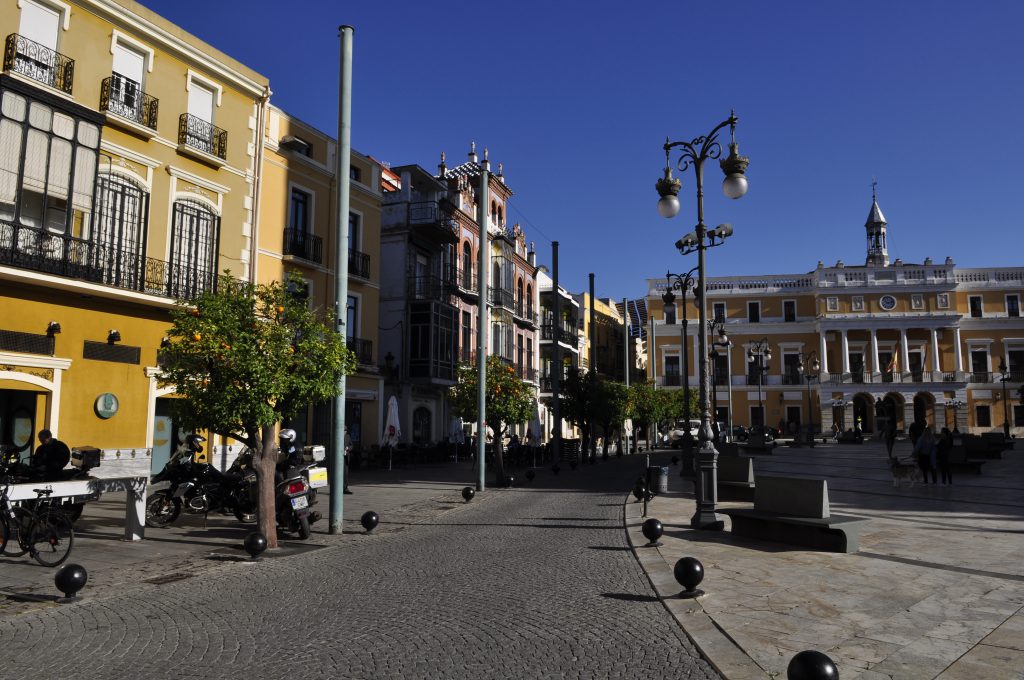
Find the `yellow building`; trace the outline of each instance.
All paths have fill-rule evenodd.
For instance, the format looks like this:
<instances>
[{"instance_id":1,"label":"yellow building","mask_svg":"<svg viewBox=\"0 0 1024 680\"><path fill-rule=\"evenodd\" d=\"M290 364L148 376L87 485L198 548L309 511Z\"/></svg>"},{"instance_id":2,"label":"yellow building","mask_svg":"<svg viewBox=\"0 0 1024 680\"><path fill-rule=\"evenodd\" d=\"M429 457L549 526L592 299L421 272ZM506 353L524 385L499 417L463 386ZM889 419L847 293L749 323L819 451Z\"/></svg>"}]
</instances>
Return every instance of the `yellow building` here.
<instances>
[{"instance_id":1,"label":"yellow building","mask_svg":"<svg viewBox=\"0 0 1024 680\"><path fill-rule=\"evenodd\" d=\"M264 140L265 154L259 192L258 252L254 271L257 282L281 280L287 272L297 272L306 282L305 292L313 309L334 312L337 230L336 140L271 105L266 120ZM376 443L382 428L382 380L378 366L381 199L382 166L372 159L355 152L351 155L347 315L346 326L349 347L357 354L358 372L346 379L346 423L355 448L366 448ZM313 405L288 425L297 431L299 441L331 446L333 404Z\"/></svg>"},{"instance_id":2,"label":"yellow building","mask_svg":"<svg viewBox=\"0 0 1024 680\"><path fill-rule=\"evenodd\" d=\"M614 381L625 382L624 348L625 328L623 318L617 306L609 299L594 298L592 303L592 298L588 292L573 295L579 306L580 365L588 370L596 369L601 376ZM591 308L595 325L591 326Z\"/></svg>"},{"instance_id":3,"label":"yellow building","mask_svg":"<svg viewBox=\"0 0 1024 680\"><path fill-rule=\"evenodd\" d=\"M719 423L727 420L731 396L732 424L748 426L758 424L830 431L834 423L844 430L860 427L866 434L879 431L878 417L895 417L902 432L918 417L931 425L975 433L998 431L1024 435L1024 409L1018 397L1024 377L1024 324L1019 311L1024 288L1024 268L960 268L948 257L940 264L928 258L920 265L888 260L887 224L877 202L873 201L866 224L868 251L864 265L846 266L842 261L801 274L708 277L708 318L723 320L732 348L710 364ZM698 389L698 327L692 293L685 298L689 308L685 361L681 361L681 295L667 310L661 298L666 289L665 279L647 279L647 305L651 319L648 344L648 376L668 389L679 388L686 369L691 389ZM708 343L718 339L713 330Z\"/></svg>"},{"instance_id":4,"label":"yellow building","mask_svg":"<svg viewBox=\"0 0 1024 680\"><path fill-rule=\"evenodd\" d=\"M216 273L229 269L237 277L251 277L255 253L256 196L262 146L256 133L266 115L268 80L139 5L127 0L0 0L0 33L6 37L0 85L0 439L28 451L34 432L46 426L71 445L90 444L104 449L155 447L155 466L166 455L174 433L163 391L157 387L158 350L176 300L191 298L214 285Z\"/></svg>"}]
</instances>

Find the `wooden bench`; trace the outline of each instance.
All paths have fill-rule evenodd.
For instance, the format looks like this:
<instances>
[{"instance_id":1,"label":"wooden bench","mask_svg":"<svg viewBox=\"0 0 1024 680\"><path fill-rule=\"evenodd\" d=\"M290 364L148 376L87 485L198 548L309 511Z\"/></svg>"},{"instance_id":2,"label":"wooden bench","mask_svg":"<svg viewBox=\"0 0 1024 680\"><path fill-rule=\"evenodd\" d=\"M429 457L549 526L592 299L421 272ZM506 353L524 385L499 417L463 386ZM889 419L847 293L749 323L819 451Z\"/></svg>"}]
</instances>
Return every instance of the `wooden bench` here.
<instances>
[{"instance_id":1,"label":"wooden bench","mask_svg":"<svg viewBox=\"0 0 1024 680\"><path fill-rule=\"evenodd\" d=\"M826 479L819 479L760 476L755 478L754 508L720 509L721 513L729 516L732 521L732 532L738 535L820 549L832 552L853 553L859 550L859 533L868 520L855 517L830 514Z\"/></svg>"},{"instance_id":2,"label":"wooden bench","mask_svg":"<svg viewBox=\"0 0 1024 680\"><path fill-rule=\"evenodd\" d=\"M965 470L975 474L981 474L981 466L987 461L968 458L967 451L964 446L953 446L950 451L949 456L949 464L952 469L961 471Z\"/></svg>"},{"instance_id":3,"label":"wooden bench","mask_svg":"<svg viewBox=\"0 0 1024 680\"><path fill-rule=\"evenodd\" d=\"M755 484L753 460L747 457L733 456L719 456L717 472L718 490L718 499L725 501L754 501Z\"/></svg>"}]
</instances>

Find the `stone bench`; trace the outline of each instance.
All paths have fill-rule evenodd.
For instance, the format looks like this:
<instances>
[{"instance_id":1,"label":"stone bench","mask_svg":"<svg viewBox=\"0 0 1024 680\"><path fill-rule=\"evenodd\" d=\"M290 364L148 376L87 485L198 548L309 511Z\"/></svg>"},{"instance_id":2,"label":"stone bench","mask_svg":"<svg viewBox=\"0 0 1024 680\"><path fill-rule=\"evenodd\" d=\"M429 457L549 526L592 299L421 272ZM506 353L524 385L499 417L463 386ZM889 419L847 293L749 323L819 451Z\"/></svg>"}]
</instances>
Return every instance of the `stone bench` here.
<instances>
[{"instance_id":1,"label":"stone bench","mask_svg":"<svg viewBox=\"0 0 1024 680\"><path fill-rule=\"evenodd\" d=\"M717 477L718 485L718 499L725 501L753 501L755 494L755 484L753 460L747 457L722 455L718 459Z\"/></svg>"},{"instance_id":2,"label":"stone bench","mask_svg":"<svg viewBox=\"0 0 1024 680\"><path fill-rule=\"evenodd\" d=\"M966 451L967 456L971 458L1001 459L1003 450L1002 437L1002 433L985 433L988 434L996 434L998 439L981 435L966 434L961 437L962 444Z\"/></svg>"},{"instance_id":3,"label":"stone bench","mask_svg":"<svg viewBox=\"0 0 1024 680\"><path fill-rule=\"evenodd\" d=\"M983 460L969 459L967 455L967 449L963 446L953 446L950 451L949 456L949 464L952 469L962 471L966 470L974 474L981 474L981 466L987 461Z\"/></svg>"},{"instance_id":4,"label":"stone bench","mask_svg":"<svg viewBox=\"0 0 1024 680\"><path fill-rule=\"evenodd\" d=\"M857 517L830 514L826 480L769 476L755 477L754 508L720 509L721 513L729 516L732 521L732 532L737 535L821 549L832 552L853 553L859 550L859 533L868 521Z\"/></svg>"}]
</instances>

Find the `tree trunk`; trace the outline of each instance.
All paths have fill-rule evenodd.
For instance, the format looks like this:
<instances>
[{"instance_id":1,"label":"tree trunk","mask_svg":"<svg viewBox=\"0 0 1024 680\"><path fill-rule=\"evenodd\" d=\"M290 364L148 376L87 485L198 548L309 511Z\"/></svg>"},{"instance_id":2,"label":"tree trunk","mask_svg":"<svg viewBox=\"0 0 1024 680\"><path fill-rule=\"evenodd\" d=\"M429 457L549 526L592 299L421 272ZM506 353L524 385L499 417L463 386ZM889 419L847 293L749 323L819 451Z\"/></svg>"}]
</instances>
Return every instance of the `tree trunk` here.
<instances>
[{"instance_id":1,"label":"tree trunk","mask_svg":"<svg viewBox=\"0 0 1024 680\"><path fill-rule=\"evenodd\" d=\"M266 536L268 549L278 548L275 511L275 497L276 447L276 426L262 427L262 437L261 446L256 451L254 466L257 475L258 493L258 530Z\"/></svg>"}]
</instances>

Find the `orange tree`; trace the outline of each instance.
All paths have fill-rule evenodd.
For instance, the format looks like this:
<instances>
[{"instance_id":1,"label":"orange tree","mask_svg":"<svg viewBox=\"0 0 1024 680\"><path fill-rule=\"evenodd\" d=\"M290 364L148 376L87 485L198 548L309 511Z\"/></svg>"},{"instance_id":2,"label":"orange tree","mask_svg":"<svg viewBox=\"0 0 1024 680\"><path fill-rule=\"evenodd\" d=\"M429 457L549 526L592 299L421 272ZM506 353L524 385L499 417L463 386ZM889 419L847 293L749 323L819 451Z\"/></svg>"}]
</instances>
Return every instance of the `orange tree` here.
<instances>
[{"instance_id":1,"label":"orange tree","mask_svg":"<svg viewBox=\"0 0 1024 680\"><path fill-rule=\"evenodd\" d=\"M515 370L494 354L487 358L487 372L485 390L487 422L495 432L494 445L494 458L497 467L496 474L499 483L505 479L502 450L502 438L509 425L524 424L531 418L534 395L533 388L515 375ZM478 368L474 365L460 363L458 371L458 383L450 389L450 401L454 411L467 421L476 421L478 417Z\"/></svg>"},{"instance_id":2,"label":"orange tree","mask_svg":"<svg viewBox=\"0 0 1024 680\"><path fill-rule=\"evenodd\" d=\"M274 506L274 476L277 459L277 425L311 403L324 402L337 396L337 379L356 370L355 357L338 334L308 308L305 298L289 292L302 285L301 279L257 285L231 278L228 272L219 279L217 292L206 292L191 303L180 303L171 313L173 323L161 354L162 364L161 385L172 386L182 399L176 401L177 413L186 428L207 430L239 441L252 450L258 482L258 526L272 548L277 546Z\"/></svg>"}]
</instances>

